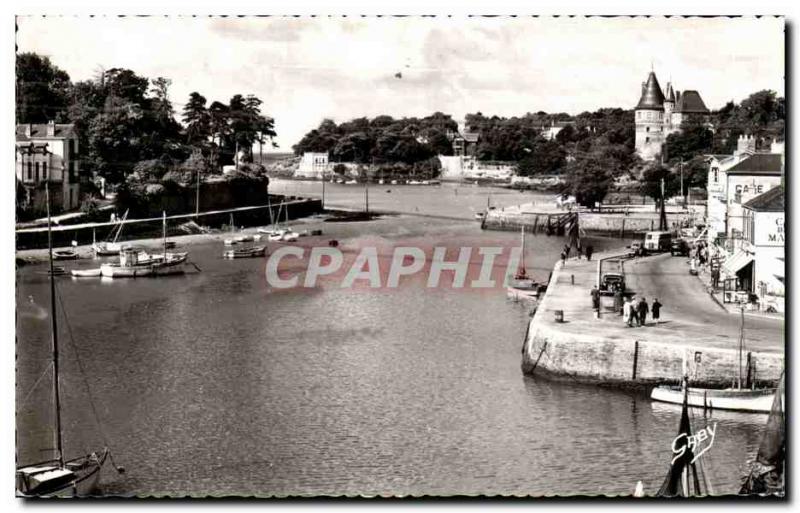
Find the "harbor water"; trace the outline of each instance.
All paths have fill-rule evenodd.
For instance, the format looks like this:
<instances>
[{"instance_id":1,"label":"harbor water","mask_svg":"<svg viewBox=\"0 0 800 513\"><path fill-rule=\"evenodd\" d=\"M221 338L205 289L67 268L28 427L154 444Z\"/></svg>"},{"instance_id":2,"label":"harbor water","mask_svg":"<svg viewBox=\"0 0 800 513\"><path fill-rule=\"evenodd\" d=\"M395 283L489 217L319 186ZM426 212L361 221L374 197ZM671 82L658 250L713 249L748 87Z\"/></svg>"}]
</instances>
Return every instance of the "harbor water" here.
<instances>
[{"instance_id":1,"label":"harbor water","mask_svg":"<svg viewBox=\"0 0 800 513\"><path fill-rule=\"evenodd\" d=\"M342 288L330 281L312 289L272 290L265 281L264 259L222 260L222 242L213 240L185 247L201 272L161 279L113 280L57 279L58 297L67 315L59 315L62 362L63 438L67 458L108 445L125 474L103 470L104 493L146 496L221 495L517 495L630 494L639 479L650 494L659 487L667 471L680 414L679 408L656 404L635 393L524 377L520 370L520 352L531 306L508 300L502 287L479 290L430 288L412 279L395 289ZM17 270L17 444L19 464L52 457L53 440L50 379L49 290L44 263ZM480 231L478 223L391 215L368 223L325 223L324 230L337 234L342 247L438 244L450 247L486 245L517 246L518 234ZM716 440L704 457L714 493L736 493L748 459L755 451L766 416L717 412L705 420L698 411L695 428L717 421ZM563 247L564 238L539 235L526 242L534 276L544 280ZM618 240L593 239L597 251L620 244ZM66 265L89 267L89 261Z\"/></svg>"}]
</instances>

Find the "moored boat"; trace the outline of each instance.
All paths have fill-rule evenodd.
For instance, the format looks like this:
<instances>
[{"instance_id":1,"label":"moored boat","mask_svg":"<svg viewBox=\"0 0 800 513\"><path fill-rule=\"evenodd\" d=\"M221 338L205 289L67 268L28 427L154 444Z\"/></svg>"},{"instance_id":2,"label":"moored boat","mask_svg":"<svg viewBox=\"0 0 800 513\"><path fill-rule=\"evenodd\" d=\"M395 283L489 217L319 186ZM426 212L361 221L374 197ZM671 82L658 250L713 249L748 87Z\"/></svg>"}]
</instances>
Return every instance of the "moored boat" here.
<instances>
[{"instance_id":1,"label":"moored boat","mask_svg":"<svg viewBox=\"0 0 800 513\"><path fill-rule=\"evenodd\" d=\"M80 457L68 460L64 459L61 411L61 385L59 369L59 355L58 316L56 310L56 291L54 273L49 197L49 187L45 181L45 189L48 223L48 240L50 275L50 314L52 353L51 363L53 376L52 385L53 389L52 402L54 412L52 417L54 447L48 450L54 451L54 457L47 461L16 467L15 478L17 495L25 497L46 497L66 495L86 496L95 493L99 483L100 471L109 455L109 450L105 447L100 453L92 452Z\"/></svg>"},{"instance_id":2,"label":"moored boat","mask_svg":"<svg viewBox=\"0 0 800 513\"><path fill-rule=\"evenodd\" d=\"M739 493L749 495L755 494L785 496L785 459L786 447L785 402L785 373L783 373L778 387L775 393L772 406L755 459L749 463L749 470Z\"/></svg>"},{"instance_id":3,"label":"moored boat","mask_svg":"<svg viewBox=\"0 0 800 513\"><path fill-rule=\"evenodd\" d=\"M78 255L74 250L53 250L53 256L54 260L67 260L76 259Z\"/></svg>"},{"instance_id":4,"label":"moored boat","mask_svg":"<svg viewBox=\"0 0 800 513\"><path fill-rule=\"evenodd\" d=\"M102 275L101 268L93 268L91 269L74 269L70 271L73 277L99 277Z\"/></svg>"},{"instance_id":5,"label":"moored boat","mask_svg":"<svg viewBox=\"0 0 800 513\"><path fill-rule=\"evenodd\" d=\"M758 413L767 413L771 410L775 389L760 389L754 390L730 388L724 389L689 388L687 395L687 404L692 407L708 409L717 409ZM662 402L676 404L682 404L684 394L680 386L660 386L653 389L651 399Z\"/></svg>"},{"instance_id":6,"label":"moored boat","mask_svg":"<svg viewBox=\"0 0 800 513\"><path fill-rule=\"evenodd\" d=\"M509 283L507 290L508 297L517 300L534 300L538 299L542 285L533 279L527 272L525 266L525 233L524 226L521 230L521 254L520 265L517 272Z\"/></svg>"},{"instance_id":7,"label":"moored boat","mask_svg":"<svg viewBox=\"0 0 800 513\"><path fill-rule=\"evenodd\" d=\"M696 388L689 388L685 391L679 387L663 385L653 389L651 393L652 400L675 404L685 403L690 406L709 409L718 409L757 413L767 413L771 411L775 389L771 388L757 389L743 387L743 375L742 362L744 350L744 314L742 310L738 354L739 362L736 379L736 386L724 389Z\"/></svg>"},{"instance_id":8,"label":"moored boat","mask_svg":"<svg viewBox=\"0 0 800 513\"><path fill-rule=\"evenodd\" d=\"M231 259L244 258L253 258L257 257L264 256L266 252L266 246L255 246L250 248L236 249L227 250L223 253L223 257Z\"/></svg>"}]
</instances>

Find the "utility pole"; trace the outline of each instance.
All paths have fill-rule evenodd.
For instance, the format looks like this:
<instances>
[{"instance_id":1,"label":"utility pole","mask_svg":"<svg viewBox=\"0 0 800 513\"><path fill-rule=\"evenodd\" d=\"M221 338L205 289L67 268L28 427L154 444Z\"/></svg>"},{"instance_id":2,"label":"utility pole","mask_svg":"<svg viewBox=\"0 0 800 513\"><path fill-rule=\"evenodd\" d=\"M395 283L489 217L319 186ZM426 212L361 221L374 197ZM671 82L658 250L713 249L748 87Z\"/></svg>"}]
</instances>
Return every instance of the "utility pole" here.
<instances>
[{"instance_id":1,"label":"utility pole","mask_svg":"<svg viewBox=\"0 0 800 513\"><path fill-rule=\"evenodd\" d=\"M686 196L684 191L683 170L683 162L681 158L680 165L680 180L681 192L681 196L683 200L683 204L684 210L686 209L687 205L686 200Z\"/></svg>"},{"instance_id":2,"label":"utility pole","mask_svg":"<svg viewBox=\"0 0 800 513\"><path fill-rule=\"evenodd\" d=\"M197 170L197 175L196 198L196 209L195 216L199 221L199 212L200 190L200 174L201 170L199 167Z\"/></svg>"},{"instance_id":3,"label":"utility pole","mask_svg":"<svg viewBox=\"0 0 800 513\"><path fill-rule=\"evenodd\" d=\"M325 170L327 165L322 168L322 207L324 211L325 199Z\"/></svg>"},{"instance_id":4,"label":"utility pole","mask_svg":"<svg viewBox=\"0 0 800 513\"><path fill-rule=\"evenodd\" d=\"M367 216L369 215L369 187L368 189L369 181L369 171L374 163L374 158L373 156L372 163L366 174L365 181L365 208Z\"/></svg>"},{"instance_id":5,"label":"utility pole","mask_svg":"<svg viewBox=\"0 0 800 513\"><path fill-rule=\"evenodd\" d=\"M666 216L665 207L665 181L663 177L660 181L661 191L661 209L659 225L659 230L664 232L667 228Z\"/></svg>"}]
</instances>

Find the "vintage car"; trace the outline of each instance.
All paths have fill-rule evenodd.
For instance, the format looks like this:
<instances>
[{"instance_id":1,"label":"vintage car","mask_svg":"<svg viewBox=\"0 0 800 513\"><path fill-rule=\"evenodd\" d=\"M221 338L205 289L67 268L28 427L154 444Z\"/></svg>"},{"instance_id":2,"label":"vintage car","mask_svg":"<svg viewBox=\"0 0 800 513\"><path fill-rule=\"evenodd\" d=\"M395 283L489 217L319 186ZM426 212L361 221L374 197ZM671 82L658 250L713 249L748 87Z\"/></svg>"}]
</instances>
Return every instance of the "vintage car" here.
<instances>
[{"instance_id":1,"label":"vintage car","mask_svg":"<svg viewBox=\"0 0 800 513\"><path fill-rule=\"evenodd\" d=\"M602 276L599 290L601 294L612 294L619 290L623 292L625 291L625 279L623 274L619 272L605 272Z\"/></svg>"}]
</instances>

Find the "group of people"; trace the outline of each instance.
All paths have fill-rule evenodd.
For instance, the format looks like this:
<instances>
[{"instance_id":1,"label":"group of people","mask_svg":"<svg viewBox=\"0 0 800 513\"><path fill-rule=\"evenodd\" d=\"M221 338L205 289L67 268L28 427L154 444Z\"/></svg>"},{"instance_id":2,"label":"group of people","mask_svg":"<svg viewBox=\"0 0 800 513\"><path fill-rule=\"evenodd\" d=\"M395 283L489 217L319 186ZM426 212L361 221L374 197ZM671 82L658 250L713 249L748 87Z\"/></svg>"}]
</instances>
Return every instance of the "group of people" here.
<instances>
[{"instance_id":1,"label":"group of people","mask_svg":"<svg viewBox=\"0 0 800 513\"><path fill-rule=\"evenodd\" d=\"M623 321L630 327L646 325L647 314L652 313L652 318L656 323L660 323L660 312L662 305L656 297L652 304L652 309L648 304L644 297L640 297L637 302L636 297L629 297L624 300L620 313L623 317Z\"/></svg>"},{"instance_id":2,"label":"group of people","mask_svg":"<svg viewBox=\"0 0 800 513\"><path fill-rule=\"evenodd\" d=\"M566 265L566 261L569 257L571 250L571 244L565 244L562 250L561 255L562 265ZM587 245L585 249L586 260L591 260L594 249L592 245ZM578 252L577 257L580 261L584 253L584 250L579 241L576 247Z\"/></svg>"}]
</instances>

